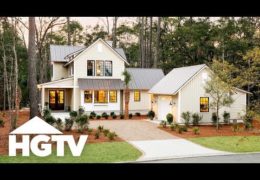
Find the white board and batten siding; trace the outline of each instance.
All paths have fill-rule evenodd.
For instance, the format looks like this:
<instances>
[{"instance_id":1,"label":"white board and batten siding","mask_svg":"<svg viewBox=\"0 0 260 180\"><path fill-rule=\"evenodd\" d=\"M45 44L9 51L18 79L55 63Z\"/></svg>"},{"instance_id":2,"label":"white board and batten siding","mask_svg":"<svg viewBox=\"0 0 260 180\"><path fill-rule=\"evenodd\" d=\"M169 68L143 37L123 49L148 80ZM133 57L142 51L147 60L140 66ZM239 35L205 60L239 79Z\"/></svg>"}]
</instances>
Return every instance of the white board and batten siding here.
<instances>
[{"instance_id":1,"label":"white board and batten siding","mask_svg":"<svg viewBox=\"0 0 260 180\"><path fill-rule=\"evenodd\" d=\"M207 94L205 93L204 86L207 79L208 75L210 72L208 66L200 71L194 76L192 78L184 87L180 90L181 96L179 107L180 107L179 112L180 112L178 120L182 124L183 120L180 115L183 112L189 111L193 113L198 113L204 116L201 122L204 123L212 122L211 119L212 114L216 110L209 108L209 112L200 112L200 97L209 97L209 105L211 102L211 97ZM222 115L224 111L226 111L230 113L231 117L231 119L240 118L241 114L242 116L246 109L246 93L236 91L234 95L232 96L234 100L234 103L229 107L225 107L221 108L219 112L220 116L220 121L224 121Z\"/></svg>"}]
</instances>

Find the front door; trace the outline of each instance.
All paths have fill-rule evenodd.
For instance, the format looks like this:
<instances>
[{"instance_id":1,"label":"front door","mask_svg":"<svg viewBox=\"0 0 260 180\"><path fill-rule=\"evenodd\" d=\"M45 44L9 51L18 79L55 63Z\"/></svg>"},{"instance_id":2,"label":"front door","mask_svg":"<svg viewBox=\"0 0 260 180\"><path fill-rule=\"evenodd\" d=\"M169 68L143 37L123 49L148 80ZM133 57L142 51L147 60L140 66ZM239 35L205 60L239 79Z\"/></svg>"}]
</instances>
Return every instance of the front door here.
<instances>
[{"instance_id":1,"label":"front door","mask_svg":"<svg viewBox=\"0 0 260 180\"><path fill-rule=\"evenodd\" d=\"M159 96L158 99L158 120L166 120L166 115L169 113L173 113L172 111L171 100L171 96Z\"/></svg>"},{"instance_id":2,"label":"front door","mask_svg":"<svg viewBox=\"0 0 260 180\"><path fill-rule=\"evenodd\" d=\"M49 108L52 110L64 110L64 90L50 90L49 93Z\"/></svg>"}]
</instances>

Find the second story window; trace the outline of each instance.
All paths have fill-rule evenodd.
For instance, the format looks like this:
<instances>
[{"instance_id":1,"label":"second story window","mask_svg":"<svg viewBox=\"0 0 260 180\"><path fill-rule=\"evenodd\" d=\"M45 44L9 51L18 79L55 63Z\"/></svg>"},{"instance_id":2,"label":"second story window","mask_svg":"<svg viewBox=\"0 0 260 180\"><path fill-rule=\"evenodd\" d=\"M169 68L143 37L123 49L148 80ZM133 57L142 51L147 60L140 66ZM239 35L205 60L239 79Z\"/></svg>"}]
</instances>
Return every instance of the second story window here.
<instances>
[{"instance_id":1,"label":"second story window","mask_svg":"<svg viewBox=\"0 0 260 180\"><path fill-rule=\"evenodd\" d=\"M98 60L96 62L96 76L104 76L104 61Z\"/></svg>"},{"instance_id":2,"label":"second story window","mask_svg":"<svg viewBox=\"0 0 260 180\"><path fill-rule=\"evenodd\" d=\"M95 62L94 60L88 60L87 63L87 76L94 76L94 72Z\"/></svg>"},{"instance_id":3,"label":"second story window","mask_svg":"<svg viewBox=\"0 0 260 180\"><path fill-rule=\"evenodd\" d=\"M105 61L105 76L112 76L112 61Z\"/></svg>"}]
</instances>

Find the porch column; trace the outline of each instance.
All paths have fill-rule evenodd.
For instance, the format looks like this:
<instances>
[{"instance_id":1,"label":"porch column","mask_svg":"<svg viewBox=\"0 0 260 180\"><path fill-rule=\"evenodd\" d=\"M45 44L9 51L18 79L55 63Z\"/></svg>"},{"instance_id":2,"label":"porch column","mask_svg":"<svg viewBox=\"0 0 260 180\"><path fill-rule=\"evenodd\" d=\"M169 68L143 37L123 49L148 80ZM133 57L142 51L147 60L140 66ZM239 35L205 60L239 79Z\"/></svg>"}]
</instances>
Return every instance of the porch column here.
<instances>
[{"instance_id":1,"label":"porch column","mask_svg":"<svg viewBox=\"0 0 260 180\"><path fill-rule=\"evenodd\" d=\"M44 108L45 104L45 89L46 88L42 87L41 98L41 107L42 105L41 110L45 109Z\"/></svg>"}]
</instances>

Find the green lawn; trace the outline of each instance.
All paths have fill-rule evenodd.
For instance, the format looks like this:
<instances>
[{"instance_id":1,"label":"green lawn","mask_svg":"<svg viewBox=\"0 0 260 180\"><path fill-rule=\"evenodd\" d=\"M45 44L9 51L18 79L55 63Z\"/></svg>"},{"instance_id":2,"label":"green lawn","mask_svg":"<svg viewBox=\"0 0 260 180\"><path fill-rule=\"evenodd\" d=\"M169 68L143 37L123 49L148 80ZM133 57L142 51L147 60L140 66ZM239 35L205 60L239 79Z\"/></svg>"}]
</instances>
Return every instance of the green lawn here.
<instances>
[{"instance_id":1,"label":"green lawn","mask_svg":"<svg viewBox=\"0 0 260 180\"><path fill-rule=\"evenodd\" d=\"M114 162L133 161L140 157L142 153L131 145L126 142L105 142L103 143L87 144L84 149L80 157L74 157L72 156L69 148L67 146L65 149L65 156L63 157L58 157L56 156L56 152L54 149L53 152L50 156L44 157L38 157L32 154L28 157L22 157L21 155L14 157L4 156L0 156L0 163L99 163Z\"/></svg>"},{"instance_id":2,"label":"green lawn","mask_svg":"<svg viewBox=\"0 0 260 180\"><path fill-rule=\"evenodd\" d=\"M260 136L221 136L223 137L217 136L219 137L212 137L192 138L188 139L195 143L199 144L206 147L218 150L226 151L231 152L260 152Z\"/></svg>"}]
</instances>

